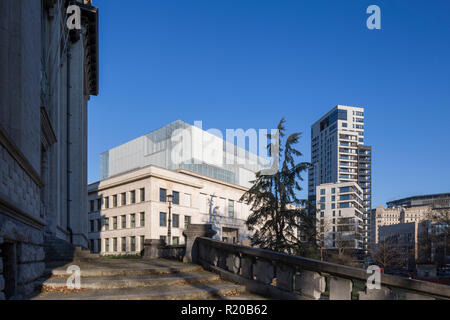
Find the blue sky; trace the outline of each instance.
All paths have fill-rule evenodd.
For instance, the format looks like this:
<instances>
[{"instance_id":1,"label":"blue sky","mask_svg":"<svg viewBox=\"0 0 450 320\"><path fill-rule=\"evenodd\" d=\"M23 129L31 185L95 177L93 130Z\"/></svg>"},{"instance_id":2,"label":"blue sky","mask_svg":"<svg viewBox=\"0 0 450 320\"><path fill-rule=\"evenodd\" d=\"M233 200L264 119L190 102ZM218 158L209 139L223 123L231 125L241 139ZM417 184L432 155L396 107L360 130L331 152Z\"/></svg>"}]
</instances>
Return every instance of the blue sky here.
<instances>
[{"instance_id":1,"label":"blue sky","mask_svg":"<svg viewBox=\"0 0 450 320\"><path fill-rule=\"evenodd\" d=\"M88 181L93 182L99 179L99 153L140 136L177 119L182 119L192 124L196 120L203 120L203 129L216 128L225 132L225 128L274 128L282 116L287 119L288 132L304 132L299 148L304 154L303 161L310 161L310 125L337 104L365 107L365 142L373 147L373 206L401 197L425 193L450 192L450 0L415 1L411 0L368 1L360 0L331 1L247 0L196 0L186 1L158 0L136 0L127 2L116 0L94 0L100 15L100 94L91 98L89 106L89 128ZM373 3L381 7L381 30L367 30L366 25L366 8Z\"/></svg>"}]
</instances>

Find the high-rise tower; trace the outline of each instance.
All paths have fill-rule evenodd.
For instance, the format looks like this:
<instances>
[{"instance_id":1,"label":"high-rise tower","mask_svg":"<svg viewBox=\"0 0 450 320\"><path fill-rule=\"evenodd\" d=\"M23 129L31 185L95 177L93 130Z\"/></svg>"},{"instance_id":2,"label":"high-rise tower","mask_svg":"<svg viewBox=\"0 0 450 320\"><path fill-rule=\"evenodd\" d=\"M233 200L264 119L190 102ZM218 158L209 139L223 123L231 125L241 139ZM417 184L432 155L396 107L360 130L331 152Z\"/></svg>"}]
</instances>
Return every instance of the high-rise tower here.
<instances>
[{"instance_id":1,"label":"high-rise tower","mask_svg":"<svg viewBox=\"0 0 450 320\"><path fill-rule=\"evenodd\" d=\"M312 125L311 130L311 162L313 166L309 171L308 178L308 195L310 201L316 202L316 191L318 186L328 183L344 183L353 182L359 185L363 191L361 203L364 209L363 220L363 243L362 247L367 248L368 226L368 215L371 208L371 147L364 145L364 108L338 105ZM330 203L317 207L328 209L340 207L339 199L336 199L336 203Z\"/></svg>"}]
</instances>

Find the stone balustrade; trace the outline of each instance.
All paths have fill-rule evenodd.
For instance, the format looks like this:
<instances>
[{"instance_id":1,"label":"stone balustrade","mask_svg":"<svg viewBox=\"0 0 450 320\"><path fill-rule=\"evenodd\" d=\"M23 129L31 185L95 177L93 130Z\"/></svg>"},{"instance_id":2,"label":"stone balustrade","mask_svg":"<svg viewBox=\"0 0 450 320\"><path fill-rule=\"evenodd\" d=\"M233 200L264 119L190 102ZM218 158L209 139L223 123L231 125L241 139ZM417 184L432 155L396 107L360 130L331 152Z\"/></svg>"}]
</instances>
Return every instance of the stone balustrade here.
<instances>
[{"instance_id":1,"label":"stone balustrade","mask_svg":"<svg viewBox=\"0 0 450 320\"><path fill-rule=\"evenodd\" d=\"M352 299L367 300L389 300L406 299L410 300L437 299L450 299L450 286L408 279L384 274L380 275L381 289L369 289L366 285L367 280L370 275L363 269L335 264L261 249L227 243L211 239L204 236L193 239L189 236L195 236L195 232L187 232L188 242L186 253L195 252L191 257L192 262L200 264L206 269L219 273L223 279L231 281L245 285L248 291L278 299L315 299L348 300Z\"/></svg>"}]
</instances>

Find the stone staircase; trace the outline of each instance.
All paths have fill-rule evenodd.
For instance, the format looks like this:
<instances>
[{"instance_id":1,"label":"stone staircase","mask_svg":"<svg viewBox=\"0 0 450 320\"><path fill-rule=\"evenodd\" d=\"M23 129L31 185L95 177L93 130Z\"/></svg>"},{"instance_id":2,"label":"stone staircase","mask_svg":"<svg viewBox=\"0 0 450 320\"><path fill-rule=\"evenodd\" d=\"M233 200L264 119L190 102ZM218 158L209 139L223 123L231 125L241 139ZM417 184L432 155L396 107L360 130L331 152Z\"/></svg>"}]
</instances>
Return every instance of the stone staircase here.
<instances>
[{"instance_id":1,"label":"stone staircase","mask_svg":"<svg viewBox=\"0 0 450 320\"><path fill-rule=\"evenodd\" d=\"M64 262L76 261L80 259L85 259L96 258L100 255L90 253L90 251L77 246L74 246L68 242L64 240L54 237L46 237L44 249L45 253L45 259L46 265Z\"/></svg>"},{"instance_id":2,"label":"stone staircase","mask_svg":"<svg viewBox=\"0 0 450 320\"><path fill-rule=\"evenodd\" d=\"M206 271L198 265L178 262L173 260L159 259L146 260L142 259L115 259L100 257L90 258L81 258L76 261L54 267L49 264L43 277L40 281L41 291L29 298L40 300L159 300L226 299L263 299L261 297L246 293L244 286L221 280L218 274ZM80 289L69 290L66 284L70 275L66 271L70 265L77 265L80 269Z\"/></svg>"}]
</instances>

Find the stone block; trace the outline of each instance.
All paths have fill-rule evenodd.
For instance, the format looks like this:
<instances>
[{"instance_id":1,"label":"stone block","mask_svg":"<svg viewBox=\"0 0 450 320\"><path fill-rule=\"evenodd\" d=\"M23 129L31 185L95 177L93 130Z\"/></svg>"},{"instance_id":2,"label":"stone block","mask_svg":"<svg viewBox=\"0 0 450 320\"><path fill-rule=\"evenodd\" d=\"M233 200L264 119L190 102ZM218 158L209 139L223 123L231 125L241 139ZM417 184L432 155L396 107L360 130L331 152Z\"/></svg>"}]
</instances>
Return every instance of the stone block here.
<instances>
[{"instance_id":1,"label":"stone block","mask_svg":"<svg viewBox=\"0 0 450 320\"><path fill-rule=\"evenodd\" d=\"M271 284L274 277L274 267L272 263L261 259L257 259L255 264L254 267L254 275L256 278L256 280L265 284Z\"/></svg>"},{"instance_id":2,"label":"stone block","mask_svg":"<svg viewBox=\"0 0 450 320\"><path fill-rule=\"evenodd\" d=\"M35 280L40 277L43 273L45 268L45 264L42 262L36 262L38 263L34 263L20 264L18 267L18 281L21 285L22 284L28 283Z\"/></svg>"},{"instance_id":3,"label":"stone block","mask_svg":"<svg viewBox=\"0 0 450 320\"><path fill-rule=\"evenodd\" d=\"M24 262L32 262L43 261L45 257L45 255L43 247L39 246L31 245L27 244L23 244L19 246L19 262L23 263Z\"/></svg>"},{"instance_id":4,"label":"stone block","mask_svg":"<svg viewBox=\"0 0 450 320\"><path fill-rule=\"evenodd\" d=\"M253 279L253 259L245 256L241 258L241 270L242 276L248 279Z\"/></svg>"},{"instance_id":5,"label":"stone block","mask_svg":"<svg viewBox=\"0 0 450 320\"><path fill-rule=\"evenodd\" d=\"M226 258L226 266L228 270L236 274L238 274L240 269L240 257L234 254L228 254L228 255Z\"/></svg>"},{"instance_id":6,"label":"stone block","mask_svg":"<svg viewBox=\"0 0 450 320\"><path fill-rule=\"evenodd\" d=\"M276 276L277 280L276 284L277 288L281 289L282 290L291 292L293 289L293 283L294 279L295 269L287 265L281 264L277 264L276 269Z\"/></svg>"},{"instance_id":7,"label":"stone block","mask_svg":"<svg viewBox=\"0 0 450 320\"><path fill-rule=\"evenodd\" d=\"M384 287L379 288L381 289L370 289L370 290L366 288L365 291L359 291L358 296L359 300L396 300L396 298L392 291L388 288Z\"/></svg>"},{"instance_id":8,"label":"stone block","mask_svg":"<svg viewBox=\"0 0 450 320\"><path fill-rule=\"evenodd\" d=\"M331 277L330 282L330 300L351 300L352 287L353 285L351 280L340 278L335 277Z\"/></svg>"},{"instance_id":9,"label":"stone block","mask_svg":"<svg viewBox=\"0 0 450 320\"><path fill-rule=\"evenodd\" d=\"M326 279L318 273L311 271L303 270L295 276L295 290L299 292L303 296L317 300L320 299L321 295L326 289Z\"/></svg>"}]
</instances>

